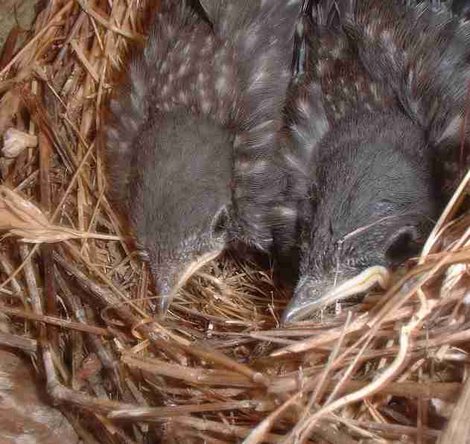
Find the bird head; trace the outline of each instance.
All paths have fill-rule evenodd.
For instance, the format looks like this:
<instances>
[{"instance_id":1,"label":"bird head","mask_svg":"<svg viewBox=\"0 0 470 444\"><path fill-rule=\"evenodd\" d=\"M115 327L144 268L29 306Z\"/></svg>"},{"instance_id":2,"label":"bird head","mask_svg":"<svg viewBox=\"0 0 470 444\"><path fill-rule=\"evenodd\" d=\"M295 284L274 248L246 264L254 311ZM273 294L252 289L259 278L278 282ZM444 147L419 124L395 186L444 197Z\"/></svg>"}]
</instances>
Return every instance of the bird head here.
<instances>
[{"instance_id":1,"label":"bird head","mask_svg":"<svg viewBox=\"0 0 470 444\"><path fill-rule=\"evenodd\" d=\"M321 141L311 163L311 176L314 180L309 198L305 200L301 213L302 224L300 277L292 300L284 313L284 321L288 323L304 318L321 308L338 300L364 292L376 284L386 285L389 270L417 253L430 230L436 214L436 200L431 175L430 147L426 146L424 132L398 111L379 114L367 113L346 119L333 128Z\"/></svg>"},{"instance_id":2,"label":"bird head","mask_svg":"<svg viewBox=\"0 0 470 444\"><path fill-rule=\"evenodd\" d=\"M227 238L226 234L227 214L225 207L222 207L219 212L212 213L208 211L206 219L197 225L193 223L185 223L184 229L160 231L158 236L146 242L145 249L157 292L160 297L160 314L164 315L167 311L176 294L192 275L209 262L218 257L226 246Z\"/></svg>"},{"instance_id":3,"label":"bird head","mask_svg":"<svg viewBox=\"0 0 470 444\"><path fill-rule=\"evenodd\" d=\"M226 246L229 207L231 197L230 186L232 162L231 157L233 139L230 133L210 120L184 111L180 111L156 116L153 122L142 130L135 148L136 154L133 158L128 188L127 205L131 227L139 244L148 260L160 299L161 312L165 313L177 289L183 281L199 267L218 255Z\"/></svg>"}]
</instances>

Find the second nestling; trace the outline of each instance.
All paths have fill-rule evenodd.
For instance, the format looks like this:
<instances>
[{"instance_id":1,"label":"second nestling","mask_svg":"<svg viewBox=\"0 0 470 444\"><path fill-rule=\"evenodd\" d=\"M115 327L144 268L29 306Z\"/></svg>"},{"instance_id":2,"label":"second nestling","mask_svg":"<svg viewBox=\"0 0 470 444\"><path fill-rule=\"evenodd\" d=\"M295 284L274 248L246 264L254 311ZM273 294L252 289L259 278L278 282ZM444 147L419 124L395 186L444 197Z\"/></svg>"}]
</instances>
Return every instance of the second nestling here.
<instances>
[{"instance_id":1,"label":"second nestling","mask_svg":"<svg viewBox=\"0 0 470 444\"><path fill-rule=\"evenodd\" d=\"M444 8L434 9L425 4L408 7L398 1L364 0L342 4L350 8L337 8L334 1L309 1L312 22L304 34L306 69L300 85L294 92L290 130L291 138L285 159L292 167L292 176L303 182L307 197L300 206L300 277L292 300L284 313L284 322L297 321L334 302L364 292L377 283L386 284L389 269L418 253L445 202L443 176L445 160L454 158L448 155L460 147L460 130L464 112L467 85L470 78L467 64L470 54L470 23L461 21ZM307 168L305 157L310 158Z\"/></svg>"}]
</instances>

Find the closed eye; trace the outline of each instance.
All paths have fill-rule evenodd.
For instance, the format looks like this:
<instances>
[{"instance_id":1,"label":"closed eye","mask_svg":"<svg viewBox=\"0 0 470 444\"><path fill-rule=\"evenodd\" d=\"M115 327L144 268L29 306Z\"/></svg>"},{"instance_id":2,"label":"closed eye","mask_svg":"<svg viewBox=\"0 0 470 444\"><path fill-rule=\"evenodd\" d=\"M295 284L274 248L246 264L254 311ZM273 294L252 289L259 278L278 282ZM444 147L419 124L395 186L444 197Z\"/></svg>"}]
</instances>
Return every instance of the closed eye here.
<instances>
[{"instance_id":1,"label":"closed eye","mask_svg":"<svg viewBox=\"0 0 470 444\"><path fill-rule=\"evenodd\" d=\"M389 263L393 266L398 266L406 260L418 254L422 246L417 241L419 236L416 228L412 226L407 226L402 228L393 235L389 241L385 251L385 257L388 263Z\"/></svg>"}]
</instances>

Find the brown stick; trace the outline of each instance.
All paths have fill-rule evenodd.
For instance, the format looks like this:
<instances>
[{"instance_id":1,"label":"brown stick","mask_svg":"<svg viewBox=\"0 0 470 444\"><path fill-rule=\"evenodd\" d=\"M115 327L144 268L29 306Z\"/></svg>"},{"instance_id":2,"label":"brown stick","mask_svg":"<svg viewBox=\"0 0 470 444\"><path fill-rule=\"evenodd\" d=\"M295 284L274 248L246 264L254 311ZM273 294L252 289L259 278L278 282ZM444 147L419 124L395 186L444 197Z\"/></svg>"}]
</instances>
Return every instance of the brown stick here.
<instances>
[{"instance_id":1,"label":"brown stick","mask_svg":"<svg viewBox=\"0 0 470 444\"><path fill-rule=\"evenodd\" d=\"M406 426L394 424L378 423L368 421L364 421L348 420L347 422L353 425L368 429L379 433L388 438L392 438L399 439L403 436L411 436L416 437L418 433L418 429L415 427ZM438 437L440 432L437 430L427 428L423 430L423 436L426 438L434 438Z\"/></svg>"},{"instance_id":2,"label":"brown stick","mask_svg":"<svg viewBox=\"0 0 470 444\"><path fill-rule=\"evenodd\" d=\"M10 347L21 350L28 353L37 353L37 341L33 339L23 337L6 333L0 332L0 345Z\"/></svg>"},{"instance_id":3,"label":"brown stick","mask_svg":"<svg viewBox=\"0 0 470 444\"><path fill-rule=\"evenodd\" d=\"M41 203L43 209L49 218L52 208L50 174L52 154L52 147L51 142L46 133L40 128L38 140L39 148L39 172ZM53 246L45 244L41 246L41 253L43 262L44 284L44 288L46 308L46 312L50 315L57 316L56 289L53 268L54 263L52 257ZM48 331L49 338L52 346L55 347L58 342L58 331L51 327Z\"/></svg>"},{"instance_id":4,"label":"brown stick","mask_svg":"<svg viewBox=\"0 0 470 444\"><path fill-rule=\"evenodd\" d=\"M247 400L243 400L239 401L235 400L234 401L207 403L203 404L184 405L165 407L141 407L112 411L108 414L108 418L117 419L139 420L152 421L160 421L168 417L183 416L193 413L212 412L218 412L226 410L246 410L244 409L253 410L258 409L263 405L263 401Z\"/></svg>"},{"instance_id":5,"label":"brown stick","mask_svg":"<svg viewBox=\"0 0 470 444\"><path fill-rule=\"evenodd\" d=\"M403 382L402 382L388 384L381 392L382 394L402 397L411 397L438 398L444 400L455 400L462 389L462 385L459 383L441 383L435 382L425 383ZM360 389L369 383L365 381L348 381L344 387L341 393L359 390ZM335 383L331 382L326 391L331 391L334 387Z\"/></svg>"},{"instance_id":6,"label":"brown stick","mask_svg":"<svg viewBox=\"0 0 470 444\"><path fill-rule=\"evenodd\" d=\"M41 315L5 306L0 306L0 312L25 319L41 322L47 324L69 329L102 336L111 336L107 329L99 327L81 323L45 315Z\"/></svg>"}]
</instances>

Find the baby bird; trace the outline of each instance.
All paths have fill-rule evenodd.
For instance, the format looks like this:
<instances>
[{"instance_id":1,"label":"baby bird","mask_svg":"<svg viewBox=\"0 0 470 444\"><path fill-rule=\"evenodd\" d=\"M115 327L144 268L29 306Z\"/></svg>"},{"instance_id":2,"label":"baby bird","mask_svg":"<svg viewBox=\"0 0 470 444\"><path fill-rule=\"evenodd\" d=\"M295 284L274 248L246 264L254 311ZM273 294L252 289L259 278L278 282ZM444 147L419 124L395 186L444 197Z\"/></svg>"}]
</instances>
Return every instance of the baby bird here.
<instances>
[{"instance_id":1,"label":"baby bird","mask_svg":"<svg viewBox=\"0 0 470 444\"><path fill-rule=\"evenodd\" d=\"M426 4L407 6L402 1L354 0L341 1L323 0L309 3L312 22L304 35L304 56L306 69L293 93L289 126L290 142L285 149L285 161L292 169L291 182L308 197L298 204L300 231L300 276L293 297L284 314L284 322L298 321L330 303L365 291L375 284L386 285L389 269L417 253L432 227L443 202L437 172L446 154L445 149L458 145L470 72L468 68L470 53L470 25L454 17L447 10L432 8Z\"/></svg>"},{"instance_id":2,"label":"baby bird","mask_svg":"<svg viewBox=\"0 0 470 444\"><path fill-rule=\"evenodd\" d=\"M190 272L219 254L230 241L242 240L263 249L268 249L273 239L266 218L268 204L273 198L276 169L268 167L282 117L282 108L289 80L294 24L298 16L299 2L248 0L223 1L201 0L202 14L182 2L164 1L144 50L130 65L127 85L111 103L112 117L108 126L106 160L112 198L121 208L127 217L138 244L148 259L161 300L160 310L165 313L175 292Z\"/></svg>"}]
</instances>

